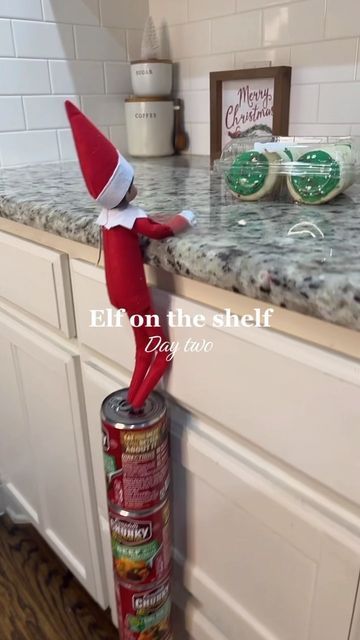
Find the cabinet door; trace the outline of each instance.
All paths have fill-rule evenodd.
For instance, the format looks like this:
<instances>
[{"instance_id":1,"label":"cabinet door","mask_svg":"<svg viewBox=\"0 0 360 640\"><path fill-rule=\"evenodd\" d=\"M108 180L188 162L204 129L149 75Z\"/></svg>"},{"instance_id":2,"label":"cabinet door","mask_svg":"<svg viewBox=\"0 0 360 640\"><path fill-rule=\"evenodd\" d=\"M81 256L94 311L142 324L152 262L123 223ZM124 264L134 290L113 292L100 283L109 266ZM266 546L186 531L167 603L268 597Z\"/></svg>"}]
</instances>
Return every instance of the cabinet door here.
<instances>
[{"instance_id":1,"label":"cabinet door","mask_svg":"<svg viewBox=\"0 0 360 640\"><path fill-rule=\"evenodd\" d=\"M0 399L1 413L0 436L0 475L8 490L14 497L35 527L39 525L39 502L37 480L34 473L35 463L30 433L26 419L26 413L24 405L21 399L21 389L15 349L8 337L4 335L1 326L0 345Z\"/></svg>"},{"instance_id":2,"label":"cabinet door","mask_svg":"<svg viewBox=\"0 0 360 640\"><path fill-rule=\"evenodd\" d=\"M1 390L6 419L2 427L5 455L1 455L1 462L4 466L8 484L26 501L37 516L39 530L56 552L99 603L104 604L103 578L99 556L99 530L95 510L95 503L83 405L79 356L45 339L9 317L1 314L0 319L1 344L7 359L8 367L2 362L2 377L5 381L5 388Z\"/></svg>"},{"instance_id":3,"label":"cabinet door","mask_svg":"<svg viewBox=\"0 0 360 640\"><path fill-rule=\"evenodd\" d=\"M103 460L100 414L100 407L105 397L117 389L127 386L126 382L118 377L118 373L111 368L104 370L102 363L96 360L83 362L82 366L86 403L92 461L93 465L100 527L102 533L103 551L107 581L108 596L112 612L113 622L117 624L117 618L114 589L112 560L109 529L105 478Z\"/></svg>"}]
</instances>

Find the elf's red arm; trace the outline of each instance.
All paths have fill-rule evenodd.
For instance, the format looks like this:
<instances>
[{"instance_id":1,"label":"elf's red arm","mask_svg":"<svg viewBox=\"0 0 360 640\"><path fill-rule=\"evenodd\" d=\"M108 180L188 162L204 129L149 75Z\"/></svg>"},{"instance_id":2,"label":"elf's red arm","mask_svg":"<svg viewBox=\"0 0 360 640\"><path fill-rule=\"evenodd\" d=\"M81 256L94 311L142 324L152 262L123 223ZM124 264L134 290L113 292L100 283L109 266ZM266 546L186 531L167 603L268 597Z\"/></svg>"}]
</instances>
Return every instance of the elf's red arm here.
<instances>
[{"instance_id":1,"label":"elf's red arm","mask_svg":"<svg viewBox=\"0 0 360 640\"><path fill-rule=\"evenodd\" d=\"M183 231L189 227L190 225L188 221L184 216L177 214L170 219L166 224L160 223L150 218L138 218L135 222L133 229L138 233L153 239L161 239L172 236Z\"/></svg>"}]
</instances>

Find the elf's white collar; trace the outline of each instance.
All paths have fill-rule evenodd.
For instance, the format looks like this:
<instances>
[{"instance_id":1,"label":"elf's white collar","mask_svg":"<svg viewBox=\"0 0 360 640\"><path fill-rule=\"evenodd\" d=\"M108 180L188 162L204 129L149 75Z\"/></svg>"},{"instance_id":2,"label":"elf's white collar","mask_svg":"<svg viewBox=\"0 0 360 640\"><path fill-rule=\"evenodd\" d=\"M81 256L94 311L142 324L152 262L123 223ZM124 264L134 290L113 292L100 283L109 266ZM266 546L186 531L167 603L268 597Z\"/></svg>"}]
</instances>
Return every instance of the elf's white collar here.
<instances>
[{"instance_id":1,"label":"elf's white collar","mask_svg":"<svg viewBox=\"0 0 360 640\"><path fill-rule=\"evenodd\" d=\"M129 229L132 229L137 218L145 218L148 216L144 210L129 204L125 209L103 209L96 221L97 224L106 228L106 229L110 229L116 226L122 226Z\"/></svg>"}]
</instances>

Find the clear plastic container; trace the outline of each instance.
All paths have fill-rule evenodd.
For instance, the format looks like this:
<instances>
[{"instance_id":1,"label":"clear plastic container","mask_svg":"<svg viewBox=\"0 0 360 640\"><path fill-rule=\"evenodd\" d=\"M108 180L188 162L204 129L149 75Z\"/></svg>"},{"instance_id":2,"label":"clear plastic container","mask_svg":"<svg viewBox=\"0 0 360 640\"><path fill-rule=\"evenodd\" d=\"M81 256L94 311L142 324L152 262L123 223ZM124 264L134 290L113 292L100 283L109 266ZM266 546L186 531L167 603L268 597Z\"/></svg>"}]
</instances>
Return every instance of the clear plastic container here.
<instances>
[{"instance_id":1,"label":"clear plastic container","mask_svg":"<svg viewBox=\"0 0 360 640\"><path fill-rule=\"evenodd\" d=\"M352 137L335 138L325 137L258 137L246 137L231 141L224 149L220 159L216 164L216 168L224 176L226 185L233 195L243 201L255 201L265 199L275 201L294 201L305 204L320 204L328 202L344 191L360 177L360 138Z\"/></svg>"}]
</instances>

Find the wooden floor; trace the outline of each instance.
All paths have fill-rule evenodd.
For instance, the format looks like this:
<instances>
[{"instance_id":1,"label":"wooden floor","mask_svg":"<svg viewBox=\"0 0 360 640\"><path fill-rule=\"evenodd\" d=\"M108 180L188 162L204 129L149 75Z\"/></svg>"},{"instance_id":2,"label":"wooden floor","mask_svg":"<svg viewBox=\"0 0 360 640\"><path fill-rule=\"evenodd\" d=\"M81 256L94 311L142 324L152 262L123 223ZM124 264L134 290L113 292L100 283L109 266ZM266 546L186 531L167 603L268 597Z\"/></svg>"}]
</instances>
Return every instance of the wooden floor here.
<instances>
[{"instance_id":1,"label":"wooden floor","mask_svg":"<svg viewBox=\"0 0 360 640\"><path fill-rule=\"evenodd\" d=\"M1 516L0 521L0 640L118 640L119 636L117 630L112 624L108 614L102 611L52 551L34 528L29 525L14 525L8 516Z\"/></svg>"}]
</instances>

